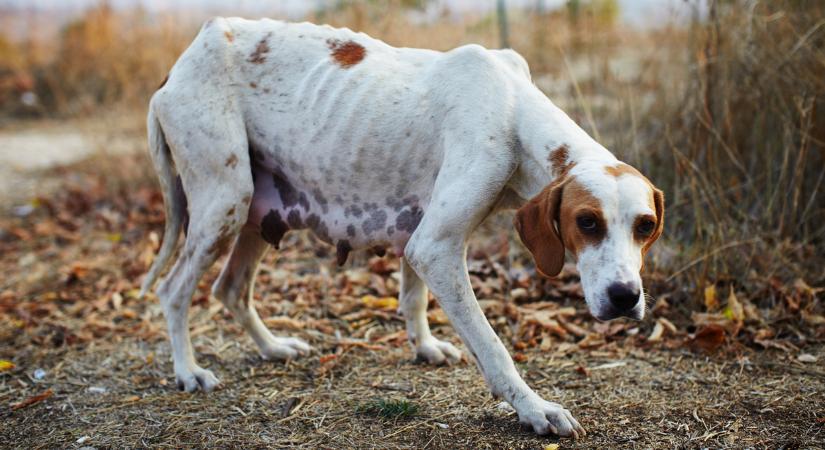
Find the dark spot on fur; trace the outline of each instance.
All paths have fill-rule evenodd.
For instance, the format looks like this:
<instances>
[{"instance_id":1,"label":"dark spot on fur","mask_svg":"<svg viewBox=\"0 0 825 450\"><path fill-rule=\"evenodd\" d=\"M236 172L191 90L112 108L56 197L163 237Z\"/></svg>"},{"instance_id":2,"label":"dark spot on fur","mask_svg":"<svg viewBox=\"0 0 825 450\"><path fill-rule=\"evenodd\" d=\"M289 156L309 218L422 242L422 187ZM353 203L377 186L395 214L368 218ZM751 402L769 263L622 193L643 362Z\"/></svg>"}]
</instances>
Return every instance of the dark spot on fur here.
<instances>
[{"instance_id":1,"label":"dark spot on fur","mask_svg":"<svg viewBox=\"0 0 825 450\"><path fill-rule=\"evenodd\" d=\"M238 163L238 159L237 155L233 153L229 156L225 162L225 167L230 167L234 169L237 165Z\"/></svg>"},{"instance_id":2,"label":"dark spot on fur","mask_svg":"<svg viewBox=\"0 0 825 450\"><path fill-rule=\"evenodd\" d=\"M348 216L347 211L348 210L350 214L354 215L354 216L359 218L363 215L363 211L358 205L354 204L346 209L344 214Z\"/></svg>"},{"instance_id":3,"label":"dark spot on fur","mask_svg":"<svg viewBox=\"0 0 825 450\"><path fill-rule=\"evenodd\" d=\"M349 253L352 249L352 248L348 240L339 240L336 246L336 252L337 264L342 267L346 262L348 258Z\"/></svg>"},{"instance_id":4,"label":"dark spot on fur","mask_svg":"<svg viewBox=\"0 0 825 450\"><path fill-rule=\"evenodd\" d=\"M257 88L257 83L253 82L251 82L250 81L249 86L254 89Z\"/></svg>"},{"instance_id":5,"label":"dark spot on fur","mask_svg":"<svg viewBox=\"0 0 825 450\"><path fill-rule=\"evenodd\" d=\"M366 49L361 45L351 40L344 42L331 39L326 42L332 51L331 56L342 68L348 68L357 64L363 60L366 54Z\"/></svg>"},{"instance_id":6,"label":"dark spot on fur","mask_svg":"<svg viewBox=\"0 0 825 450\"><path fill-rule=\"evenodd\" d=\"M299 194L292 185L286 178L281 171L277 170L273 172L273 180L274 186L278 192L284 207L290 208L299 202Z\"/></svg>"},{"instance_id":7,"label":"dark spot on fur","mask_svg":"<svg viewBox=\"0 0 825 450\"><path fill-rule=\"evenodd\" d=\"M260 64L264 62L266 58L265 56L270 50L267 40L271 35L271 33L267 33L258 43L253 53L249 55L248 62L256 64Z\"/></svg>"},{"instance_id":8,"label":"dark spot on fur","mask_svg":"<svg viewBox=\"0 0 825 450\"><path fill-rule=\"evenodd\" d=\"M348 224L346 231L348 236L351 237L355 237L356 233L356 229L354 225L350 224L349 226Z\"/></svg>"},{"instance_id":9,"label":"dark spot on fur","mask_svg":"<svg viewBox=\"0 0 825 450\"><path fill-rule=\"evenodd\" d=\"M312 195L315 201L321 206L324 213L328 213L328 200L324 196L322 192L317 188L312 189Z\"/></svg>"},{"instance_id":10,"label":"dark spot on fur","mask_svg":"<svg viewBox=\"0 0 825 450\"><path fill-rule=\"evenodd\" d=\"M268 214L262 219L261 226L261 235L264 240L278 249L280 240L289 229L288 225L283 221L278 211L274 210L270 210Z\"/></svg>"},{"instance_id":11,"label":"dark spot on fur","mask_svg":"<svg viewBox=\"0 0 825 450\"><path fill-rule=\"evenodd\" d=\"M370 235L374 232L384 227L386 223L387 218L387 214L385 210L372 209L369 218L363 222L362 227L365 234Z\"/></svg>"},{"instance_id":12,"label":"dark spot on fur","mask_svg":"<svg viewBox=\"0 0 825 450\"><path fill-rule=\"evenodd\" d=\"M229 211L228 209L226 216L232 216L235 212L235 207L233 206Z\"/></svg>"},{"instance_id":13,"label":"dark spot on fur","mask_svg":"<svg viewBox=\"0 0 825 450\"><path fill-rule=\"evenodd\" d=\"M411 235L417 227L423 216L423 210L417 205L409 209L403 211L397 216L395 225L398 230L405 231Z\"/></svg>"},{"instance_id":14,"label":"dark spot on fur","mask_svg":"<svg viewBox=\"0 0 825 450\"><path fill-rule=\"evenodd\" d=\"M320 222L320 218L318 215L314 214L310 214L306 219L305 223L308 228L315 230L318 226Z\"/></svg>"},{"instance_id":15,"label":"dark spot on fur","mask_svg":"<svg viewBox=\"0 0 825 450\"><path fill-rule=\"evenodd\" d=\"M208 250L209 254L215 254L219 255L224 254L229 244L230 236L226 235L228 231L228 225L224 225L222 228L218 238L215 240Z\"/></svg>"},{"instance_id":16,"label":"dark spot on fur","mask_svg":"<svg viewBox=\"0 0 825 450\"><path fill-rule=\"evenodd\" d=\"M290 228L295 229L299 229L303 227L303 223L300 214L297 209L292 209L289 213L287 217L287 222Z\"/></svg>"},{"instance_id":17,"label":"dark spot on fur","mask_svg":"<svg viewBox=\"0 0 825 450\"><path fill-rule=\"evenodd\" d=\"M310 208L310 207L307 196L304 192L300 192L299 195L298 202L307 212Z\"/></svg>"},{"instance_id":18,"label":"dark spot on fur","mask_svg":"<svg viewBox=\"0 0 825 450\"><path fill-rule=\"evenodd\" d=\"M389 226L386 231L387 231L388 236L392 236L393 235L395 231L395 227L393 226Z\"/></svg>"},{"instance_id":19,"label":"dark spot on fur","mask_svg":"<svg viewBox=\"0 0 825 450\"><path fill-rule=\"evenodd\" d=\"M325 222L320 222L314 229L315 234L324 242L331 243L332 241L331 237L330 237L328 228Z\"/></svg>"},{"instance_id":20,"label":"dark spot on fur","mask_svg":"<svg viewBox=\"0 0 825 450\"><path fill-rule=\"evenodd\" d=\"M384 257L386 254L386 248L382 246L376 246L372 248L373 253L376 255L380 257Z\"/></svg>"}]
</instances>

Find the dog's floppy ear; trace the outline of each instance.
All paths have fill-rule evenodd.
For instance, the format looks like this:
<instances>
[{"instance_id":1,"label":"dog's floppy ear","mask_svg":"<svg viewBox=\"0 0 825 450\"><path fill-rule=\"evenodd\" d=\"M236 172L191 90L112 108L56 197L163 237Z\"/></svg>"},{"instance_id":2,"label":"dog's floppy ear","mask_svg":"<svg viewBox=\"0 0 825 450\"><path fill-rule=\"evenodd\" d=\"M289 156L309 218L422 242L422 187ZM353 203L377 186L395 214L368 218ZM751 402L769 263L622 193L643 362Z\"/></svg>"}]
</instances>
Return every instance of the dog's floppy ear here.
<instances>
[{"instance_id":1,"label":"dog's floppy ear","mask_svg":"<svg viewBox=\"0 0 825 450\"><path fill-rule=\"evenodd\" d=\"M538 272L543 276L552 277L559 274L564 264L565 249L560 235L555 224L561 203L563 186L566 182L563 181L551 184L517 211L514 220L514 225L523 243L533 255Z\"/></svg>"},{"instance_id":2,"label":"dog's floppy ear","mask_svg":"<svg viewBox=\"0 0 825 450\"><path fill-rule=\"evenodd\" d=\"M657 221L656 227L654 231L643 246L643 253L646 254L649 249L656 240L660 237L663 232L664 222L664 193L660 190L654 187L653 190L653 194L654 204Z\"/></svg>"}]
</instances>

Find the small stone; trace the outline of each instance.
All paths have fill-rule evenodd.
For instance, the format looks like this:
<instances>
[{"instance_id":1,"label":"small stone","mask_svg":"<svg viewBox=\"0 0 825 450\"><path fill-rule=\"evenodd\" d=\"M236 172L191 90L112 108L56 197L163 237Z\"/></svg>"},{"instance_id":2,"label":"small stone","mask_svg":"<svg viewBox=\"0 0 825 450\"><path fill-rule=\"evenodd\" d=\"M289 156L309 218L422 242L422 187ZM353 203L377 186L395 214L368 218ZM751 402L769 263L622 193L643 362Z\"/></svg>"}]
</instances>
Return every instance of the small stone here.
<instances>
[{"instance_id":1,"label":"small stone","mask_svg":"<svg viewBox=\"0 0 825 450\"><path fill-rule=\"evenodd\" d=\"M95 386L91 386L86 390L90 393L97 394L103 394L107 392L107 389L104 387Z\"/></svg>"},{"instance_id":2,"label":"small stone","mask_svg":"<svg viewBox=\"0 0 825 450\"><path fill-rule=\"evenodd\" d=\"M510 293L511 297L512 300L517 301L528 297L528 291L524 288L515 288L517 289L513 289Z\"/></svg>"},{"instance_id":3,"label":"small stone","mask_svg":"<svg viewBox=\"0 0 825 450\"><path fill-rule=\"evenodd\" d=\"M46 375L46 371L41 368L37 368L33 373L33 378L36 380L42 380Z\"/></svg>"},{"instance_id":4,"label":"small stone","mask_svg":"<svg viewBox=\"0 0 825 450\"><path fill-rule=\"evenodd\" d=\"M797 359L801 362L806 363L813 363L817 362L817 357L813 355L809 354L800 354Z\"/></svg>"}]
</instances>

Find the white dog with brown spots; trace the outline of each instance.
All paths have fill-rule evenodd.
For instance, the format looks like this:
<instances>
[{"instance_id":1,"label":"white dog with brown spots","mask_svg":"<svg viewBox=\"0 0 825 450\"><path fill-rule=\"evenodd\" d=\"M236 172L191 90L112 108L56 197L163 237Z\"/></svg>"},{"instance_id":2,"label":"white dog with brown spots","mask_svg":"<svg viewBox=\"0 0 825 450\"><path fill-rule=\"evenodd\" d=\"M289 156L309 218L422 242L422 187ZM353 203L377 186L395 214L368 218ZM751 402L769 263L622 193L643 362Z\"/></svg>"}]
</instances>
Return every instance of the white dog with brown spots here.
<instances>
[{"instance_id":1,"label":"white dog with brown spots","mask_svg":"<svg viewBox=\"0 0 825 450\"><path fill-rule=\"evenodd\" d=\"M310 347L299 339L273 336L260 319L251 300L258 260L290 230L311 229L320 239L336 247L340 264L351 250L391 245L401 257L402 279L400 303L410 341L418 357L434 364L461 360L461 353L452 344L433 338L426 319L427 289L432 291L480 369L492 393L511 403L521 421L539 433L578 437L585 432L568 410L539 396L521 378L504 346L485 318L471 287L466 264L467 238L495 210L519 208L514 223L542 275L555 276L561 270L566 250L576 259L589 309L598 320L623 316L641 320L645 310L640 273L645 252L663 230L663 194L635 170L621 162L589 136L534 86L525 60L515 52L468 45L446 52L392 47L358 32L305 23L217 18L207 22L151 100L148 117L151 157L159 175L167 212L165 239L142 288L149 290L175 252L181 228L188 230L180 255L156 291L168 322L178 387L187 391L211 390L219 383L213 373L196 364L188 329L188 306L201 276L231 244L231 254L212 290L252 336L264 358L289 359L308 352Z\"/></svg>"}]
</instances>

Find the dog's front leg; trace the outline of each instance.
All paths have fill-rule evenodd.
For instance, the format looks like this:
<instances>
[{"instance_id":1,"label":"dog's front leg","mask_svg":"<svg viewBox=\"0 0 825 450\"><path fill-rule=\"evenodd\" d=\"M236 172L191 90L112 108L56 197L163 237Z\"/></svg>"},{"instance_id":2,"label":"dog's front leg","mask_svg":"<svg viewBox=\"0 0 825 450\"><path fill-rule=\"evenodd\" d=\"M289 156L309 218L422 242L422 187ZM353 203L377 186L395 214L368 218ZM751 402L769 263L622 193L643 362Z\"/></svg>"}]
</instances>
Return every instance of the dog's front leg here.
<instances>
[{"instance_id":1,"label":"dog's front leg","mask_svg":"<svg viewBox=\"0 0 825 450\"><path fill-rule=\"evenodd\" d=\"M410 265L426 283L434 294L463 342L475 358L493 395L502 397L514 407L522 424L529 425L539 434L555 434L577 438L584 435L584 430L568 411L559 404L545 401L527 385L518 373L506 349L486 319L472 290L466 263L466 237L489 212L495 199L490 193L497 185L490 186L491 180L499 179L502 186L508 173L484 173L486 169L496 169L489 164L477 168L479 177L473 178L442 172L438 180L452 180L437 186L430 204L432 209L427 212L405 248L405 257Z\"/></svg>"}]
</instances>

